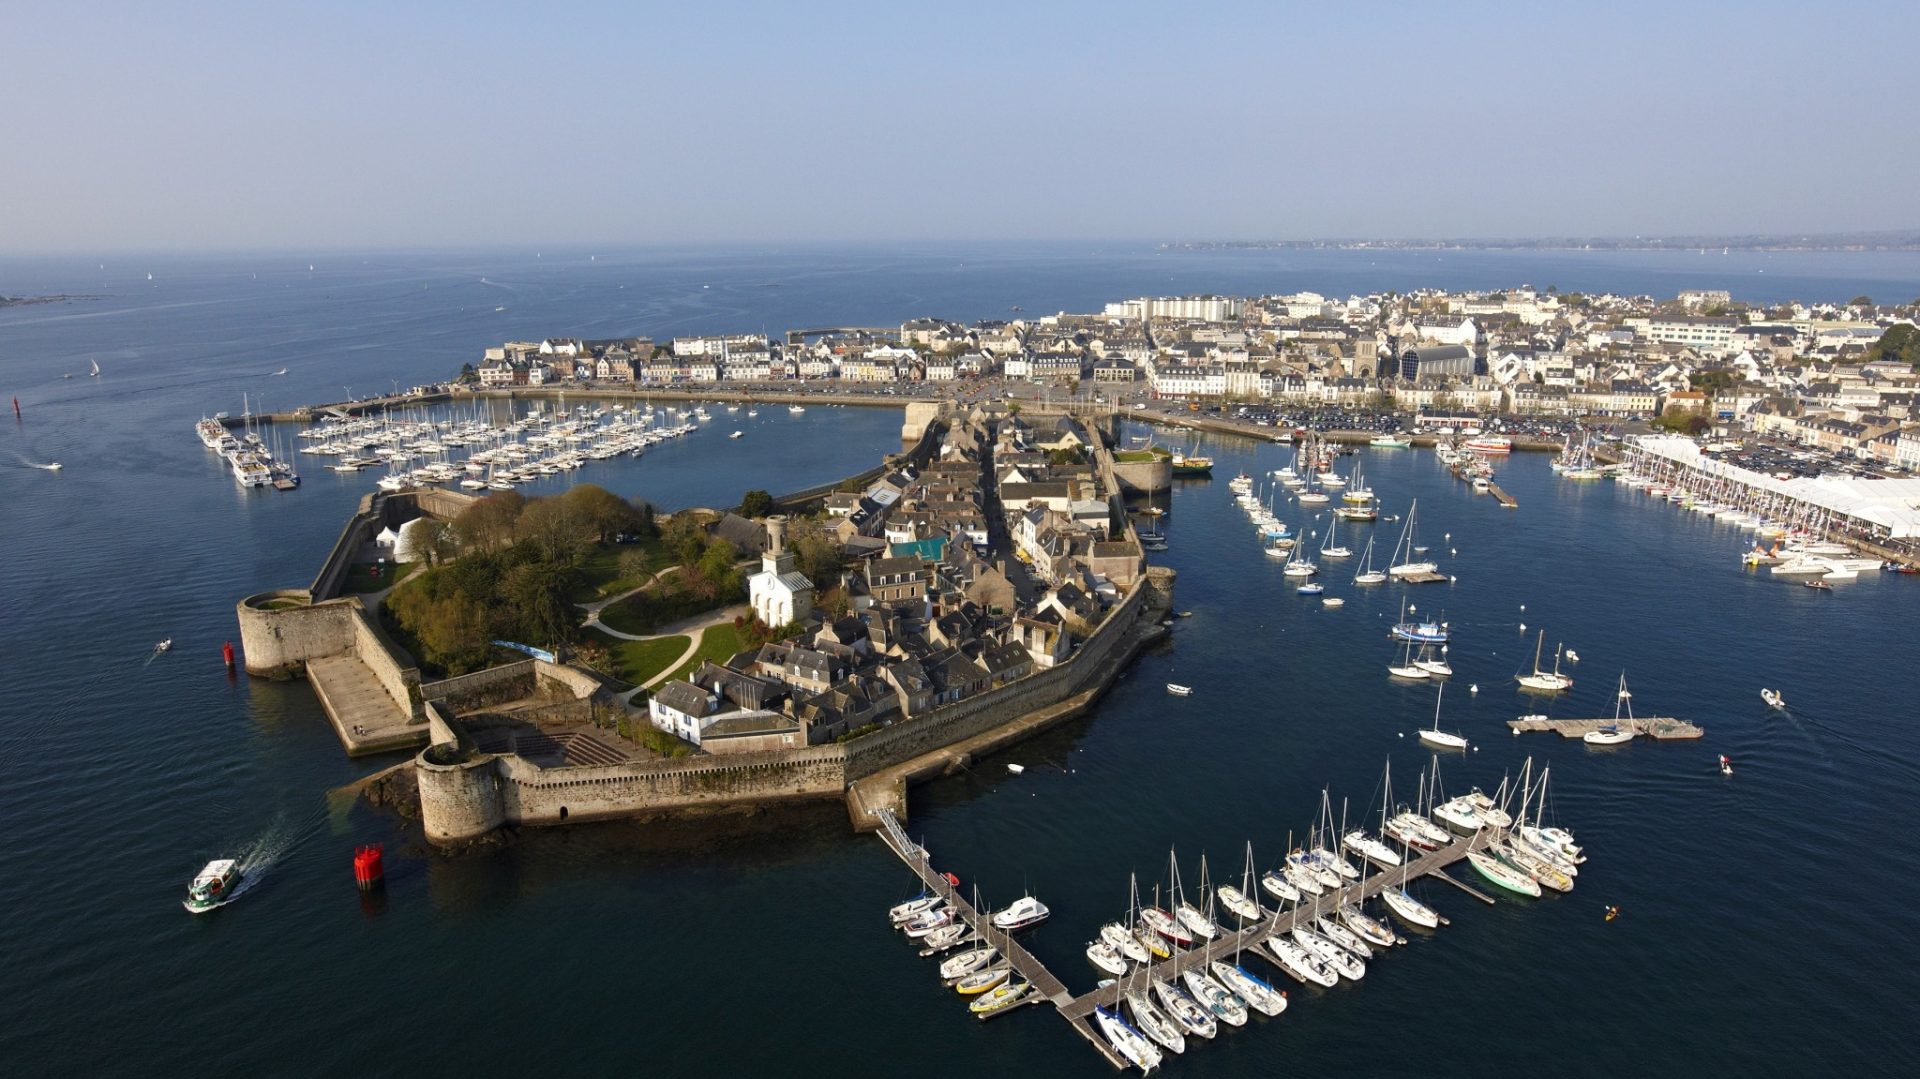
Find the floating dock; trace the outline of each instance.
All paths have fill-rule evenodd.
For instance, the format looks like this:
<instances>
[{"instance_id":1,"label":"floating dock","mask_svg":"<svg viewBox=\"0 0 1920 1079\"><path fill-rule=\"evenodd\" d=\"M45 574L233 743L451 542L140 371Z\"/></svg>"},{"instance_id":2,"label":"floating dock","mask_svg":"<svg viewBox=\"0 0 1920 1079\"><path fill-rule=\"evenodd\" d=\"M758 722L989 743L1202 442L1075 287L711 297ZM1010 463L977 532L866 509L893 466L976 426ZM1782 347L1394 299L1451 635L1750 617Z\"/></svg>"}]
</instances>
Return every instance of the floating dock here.
<instances>
[{"instance_id":1,"label":"floating dock","mask_svg":"<svg viewBox=\"0 0 1920 1079\"><path fill-rule=\"evenodd\" d=\"M1432 875L1488 904L1494 899L1442 871L1465 858L1470 851L1487 849L1499 838L1495 831L1484 829L1470 837L1459 837L1446 846L1426 853L1399 867L1364 859L1362 864L1376 871L1331 894L1315 897L1289 910L1275 911L1259 921L1236 930L1226 929L1217 938L1146 967L1147 980L1178 983L1179 974L1190 969L1204 971L1216 960L1231 961L1270 938L1287 934L1297 925L1309 926L1319 915L1336 913L1343 904L1362 904L1386 889ZM1131 1066L1095 1027L1092 1018L1097 1007L1117 1008L1123 991L1117 982L1075 996L1035 957L958 894L958 890L933 866L928 850L912 842L889 809L872 810L881 819L880 838L916 874L929 892L940 895L984 942L996 948L1014 972L1034 986L1023 1003L1051 1002L1060 1016L1115 1068L1123 1071ZM1266 951L1254 951L1278 970Z\"/></svg>"},{"instance_id":2,"label":"floating dock","mask_svg":"<svg viewBox=\"0 0 1920 1079\"><path fill-rule=\"evenodd\" d=\"M1636 734L1660 741L1698 740L1704 736L1704 729L1692 723L1669 717L1648 718L1617 721L1611 718L1574 719L1548 719L1526 718L1507 721L1508 725L1515 733L1548 731L1555 732L1568 739L1580 738L1589 732L1616 725L1634 730Z\"/></svg>"},{"instance_id":3,"label":"floating dock","mask_svg":"<svg viewBox=\"0 0 1920 1079\"><path fill-rule=\"evenodd\" d=\"M1489 482L1487 492L1501 505L1506 508L1517 508L1517 500L1496 484Z\"/></svg>"},{"instance_id":4,"label":"floating dock","mask_svg":"<svg viewBox=\"0 0 1920 1079\"><path fill-rule=\"evenodd\" d=\"M1420 572L1394 575L1391 579L1410 584L1435 583L1443 583L1450 582L1452 578L1444 573L1434 572Z\"/></svg>"}]
</instances>

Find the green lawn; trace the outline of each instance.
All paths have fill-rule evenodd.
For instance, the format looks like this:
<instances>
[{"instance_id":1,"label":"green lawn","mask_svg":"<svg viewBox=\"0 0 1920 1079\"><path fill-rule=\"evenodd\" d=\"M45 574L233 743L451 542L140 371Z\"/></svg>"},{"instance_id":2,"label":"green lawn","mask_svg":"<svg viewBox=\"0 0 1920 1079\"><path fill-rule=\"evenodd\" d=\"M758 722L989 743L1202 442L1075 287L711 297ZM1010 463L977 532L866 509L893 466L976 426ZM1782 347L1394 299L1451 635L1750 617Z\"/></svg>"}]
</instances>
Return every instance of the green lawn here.
<instances>
[{"instance_id":1,"label":"green lawn","mask_svg":"<svg viewBox=\"0 0 1920 1079\"><path fill-rule=\"evenodd\" d=\"M657 675L682 654L692 639L686 635L678 635L646 641L629 641L603 634L588 635L606 646L612 659L612 673L623 682L637 686Z\"/></svg>"},{"instance_id":2,"label":"green lawn","mask_svg":"<svg viewBox=\"0 0 1920 1079\"><path fill-rule=\"evenodd\" d=\"M404 575L407 566L389 562L383 565L367 563L352 564L342 588L345 593L360 594L380 591L391 586L398 577Z\"/></svg>"},{"instance_id":3,"label":"green lawn","mask_svg":"<svg viewBox=\"0 0 1920 1079\"><path fill-rule=\"evenodd\" d=\"M646 553L650 569L658 570L665 561L665 553L658 537L649 537L634 545L597 545L582 564L580 578L569 598L574 603L586 603L630 590L644 583L646 578L622 577L619 564L624 553L637 550Z\"/></svg>"},{"instance_id":4,"label":"green lawn","mask_svg":"<svg viewBox=\"0 0 1920 1079\"><path fill-rule=\"evenodd\" d=\"M672 673L665 681L679 680L688 677L706 661L720 662L745 648L741 633L729 623L722 623L707 629L694 656Z\"/></svg>"}]
</instances>

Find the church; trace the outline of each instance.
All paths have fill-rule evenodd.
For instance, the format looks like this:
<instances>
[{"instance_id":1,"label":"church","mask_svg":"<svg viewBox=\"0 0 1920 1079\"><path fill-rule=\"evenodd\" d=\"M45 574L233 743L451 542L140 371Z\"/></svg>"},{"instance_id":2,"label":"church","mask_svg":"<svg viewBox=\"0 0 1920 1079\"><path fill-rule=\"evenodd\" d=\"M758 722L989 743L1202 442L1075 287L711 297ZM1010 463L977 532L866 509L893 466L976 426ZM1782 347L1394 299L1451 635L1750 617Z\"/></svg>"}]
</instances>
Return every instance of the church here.
<instances>
[{"instance_id":1,"label":"church","mask_svg":"<svg viewBox=\"0 0 1920 1079\"><path fill-rule=\"evenodd\" d=\"M770 628L806 620L813 610L814 584L795 568L794 555L785 549L784 536L787 518L780 515L767 517L768 546L762 557L762 569L748 579L750 603L757 618Z\"/></svg>"}]
</instances>

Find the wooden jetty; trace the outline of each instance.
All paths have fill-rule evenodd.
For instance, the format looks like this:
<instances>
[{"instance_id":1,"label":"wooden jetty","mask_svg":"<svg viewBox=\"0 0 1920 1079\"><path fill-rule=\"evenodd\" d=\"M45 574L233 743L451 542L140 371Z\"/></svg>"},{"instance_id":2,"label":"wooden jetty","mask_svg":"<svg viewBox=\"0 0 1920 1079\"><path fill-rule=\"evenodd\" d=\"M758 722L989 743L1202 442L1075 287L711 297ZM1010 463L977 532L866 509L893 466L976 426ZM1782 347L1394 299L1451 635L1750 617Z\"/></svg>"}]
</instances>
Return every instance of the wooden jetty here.
<instances>
[{"instance_id":1,"label":"wooden jetty","mask_svg":"<svg viewBox=\"0 0 1920 1079\"><path fill-rule=\"evenodd\" d=\"M1591 731L1616 725L1634 730L1637 735L1649 737L1660 741L1696 740L1704 737L1704 729L1693 723L1670 717L1653 717L1615 720L1611 718L1563 719L1522 718L1508 721L1508 726L1517 734L1524 732L1553 731L1568 739L1579 738Z\"/></svg>"},{"instance_id":2,"label":"wooden jetty","mask_svg":"<svg viewBox=\"0 0 1920 1079\"><path fill-rule=\"evenodd\" d=\"M1235 961L1240 953L1254 950L1278 970L1278 963L1256 947L1271 937L1288 934L1296 925L1309 925L1321 914L1334 914L1344 903L1362 904L1390 887L1427 876L1434 876L1488 904L1494 899L1445 873L1444 868L1464 859L1469 851L1484 849L1497 839L1495 831L1483 830L1397 867L1362 859L1374 872L1332 894L1316 897L1289 910L1275 912L1255 924L1223 932L1219 937L1150 965L1145 971L1147 980L1177 983L1182 971L1204 970L1215 960ZM1016 975L1034 986L1023 1003L1051 1002L1059 1014L1116 1069L1126 1070L1130 1065L1095 1027L1092 1018L1097 1007L1117 1008L1123 987L1117 982L1075 996L1039 960L1006 933L993 927L987 914L975 909L941 873L933 868L927 849L912 842L889 809L871 810L882 821L878 833L890 850L911 868L931 894L938 894L983 941L997 949Z\"/></svg>"},{"instance_id":3,"label":"wooden jetty","mask_svg":"<svg viewBox=\"0 0 1920 1079\"><path fill-rule=\"evenodd\" d=\"M1503 489L1490 481L1487 486L1487 492L1501 505L1506 508L1517 508L1517 500Z\"/></svg>"},{"instance_id":4,"label":"wooden jetty","mask_svg":"<svg viewBox=\"0 0 1920 1079\"><path fill-rule=\"evenodd\" d=\"M1444 583L1449 582L1453 579L1446 574L1435 571L1393 575L1391 579L1410 584L1433 583Z\"/></svg>"}]
</instances>

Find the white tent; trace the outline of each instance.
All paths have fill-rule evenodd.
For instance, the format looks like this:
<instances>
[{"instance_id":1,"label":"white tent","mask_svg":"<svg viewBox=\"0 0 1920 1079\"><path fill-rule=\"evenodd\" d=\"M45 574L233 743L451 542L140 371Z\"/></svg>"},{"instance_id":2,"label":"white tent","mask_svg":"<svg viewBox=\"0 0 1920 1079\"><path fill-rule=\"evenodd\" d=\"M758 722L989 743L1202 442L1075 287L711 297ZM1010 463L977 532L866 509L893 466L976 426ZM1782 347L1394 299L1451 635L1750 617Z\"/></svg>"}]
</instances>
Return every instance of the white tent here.
<instances>
[{"instance_id":1,"label":"white tent","mask_svg":"<svg viewBox=\"0 0 1920 1079\"><path fill-rule=\"evenodd\" d=\"M376 536L374 541L378 546L389 547L394 547L399 539L399 533L389 527L381 530Z\"/></svg>"}]
</instances>

